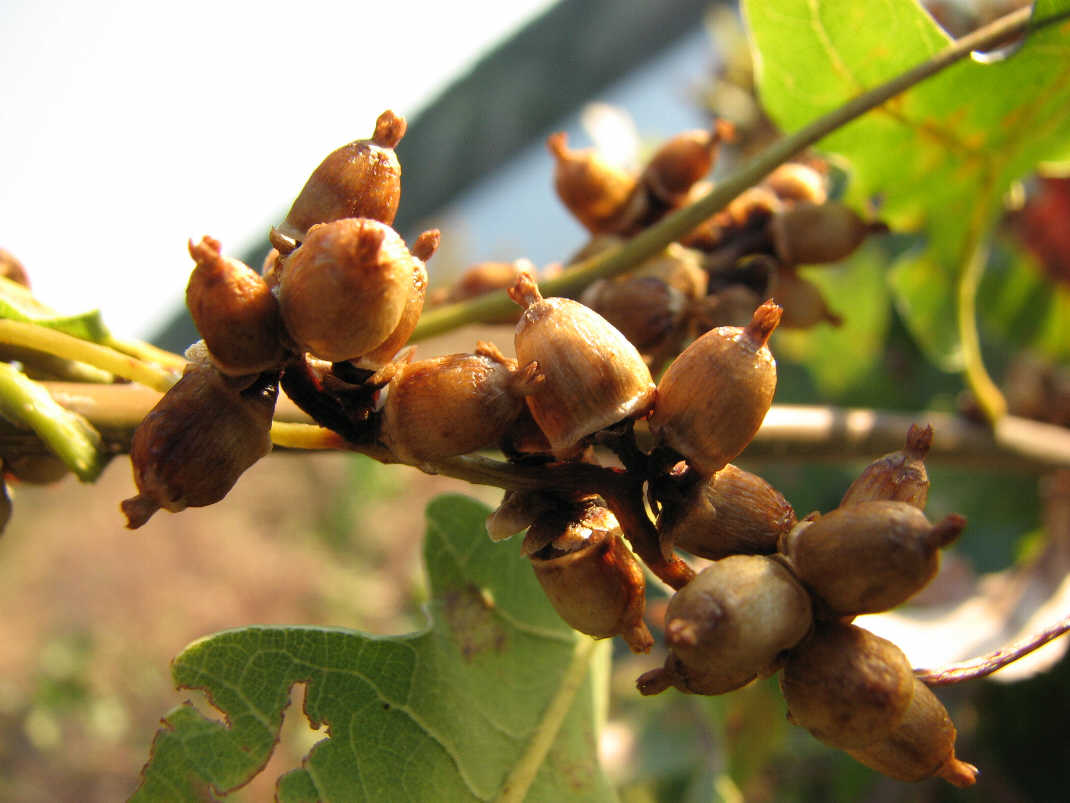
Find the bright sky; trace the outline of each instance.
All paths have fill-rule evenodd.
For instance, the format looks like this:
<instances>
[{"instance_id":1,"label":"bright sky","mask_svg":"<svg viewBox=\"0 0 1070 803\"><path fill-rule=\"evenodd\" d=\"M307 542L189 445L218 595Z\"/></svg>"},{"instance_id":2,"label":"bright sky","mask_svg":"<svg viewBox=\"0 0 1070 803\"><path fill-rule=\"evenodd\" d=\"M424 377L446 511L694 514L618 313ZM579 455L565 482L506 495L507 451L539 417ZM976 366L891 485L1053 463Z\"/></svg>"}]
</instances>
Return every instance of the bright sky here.
<instances>
[{"instance_id":1,"label":"bright sky","mask_svg":"<svg viewBox=\"0 0 1070 803\"><path fill-rule=\"evenodd\" d=\"M0 244L24 262L39 299L68 314L100 307L111 330L126 336L148 336L174 311L192 268L185 242L208 233L221 240L226 253L236 254L266 234L265 225L286 208L323 155L349 140L370 136L376 116L387 107L409 116L491 45L551 4L552 0L432 3L409 0L386 2L237 2L193 0L167 4L130 0L28 2L5 0L0 6L0 228Z\"/></svg>"}]
</instances>

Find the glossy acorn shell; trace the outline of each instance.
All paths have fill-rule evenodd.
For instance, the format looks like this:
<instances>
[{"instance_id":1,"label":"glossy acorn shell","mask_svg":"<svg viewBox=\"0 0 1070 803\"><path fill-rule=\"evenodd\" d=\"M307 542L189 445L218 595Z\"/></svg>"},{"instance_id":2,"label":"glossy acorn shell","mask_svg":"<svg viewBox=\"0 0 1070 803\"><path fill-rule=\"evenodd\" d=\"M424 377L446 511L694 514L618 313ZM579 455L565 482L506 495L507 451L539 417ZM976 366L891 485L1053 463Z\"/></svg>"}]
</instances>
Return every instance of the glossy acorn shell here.
<instances>
[{"instance_id":1,"label":"glossy acorn shell","mask_svg":"<svg viewBox=\"0 0 1070 803\"><path fill-rule=\"evenodd\" d=\"M653 644L653 639L642 619L645 602L645 582L640 565L623 541L617 521L607 509L597 505L590 505L577 512L554 510L539 517L529 530L523 545L536 577L556 611L574 629L597 638L621 635L634 652L646 653Z\"/></svg>"},{"instance_id":2,"label":"glossy acorn shell","mask_svg":"<svg viewBox=\"0 0 1070 803\"><path fill-rule=\"evenodd\" d=\"M720 694L745 685L759 675L775 671L782 652L797 645L812 628L810 597L787 569L774 558L756 555L736 555L714 562L676 593L670 601L666 615L666 641L671 653L665 669L674 676L673 685L685 691L702 694Z\"/></svg>"},{"instance_id":3,"label":"glossy acorn shell","mask_svg":"<svg viewBox=\"0 0 1070 803\"><path fill-rule=\"evenodd\" d=\"M933 433L931 426L922 427L911 425L904 448L885 455L872 462L848 488L839 504L841 508L867 501L884 500L906 502L923 511L927 503L929 481L924 459L931 445Z\"/></svg>"},{"instance_id":4,"label":"glossy acorn shell","mask_svg":"<svg viewBox=\"0 0 1070 803\"><path fill-rule=\"evenodd\" d=\"M282 325L278 302L261 275L240 261L222 256L219 242L209 237L205 237L198 243L189 242L190 255L198 262L191 274L186 291L186 303L194 322L219 370L233 376L258 373L280 366L285 354L280 337Z\"/></svg>"},{"instance_id":5,"label":"glossy acorn shell","mask_svg":"<svg viewBox=\"0 0 1070 803\"><path fill-rule=\"evenodd\" d=\"M290 336L300 348L319 358L333 362L355 359L379 347L397 328L412 292L414 280L414 259L399 235L386 225L370 219L345 219L313 227L300 247L287 257L279 289L279 298L283 320Z\"/></svg>"},{"instance_id":6,"label":"glossy acorn shell","mask_svg":"<svg viewBox=\"0 0 1070 803\"><path fill-rule=\"evenodd\" d=\"M361 356L356 363L359 368L375 370L387 364L406 344L417 326L423 310L428 284L428 276L424 260L413 256L411 263L411 281L406 302L397 325L387 339L370 351Z\"/></svg>"},{"instance_id":7,"label":"glossy acorn shell","mask_svg":"<svg viewBox=\"0 0 1070 803\"><path fill-rule=\"evenodd\" d=\"M593 149L575 150L568 148L566 135L561 131L548 137L547 146L555 159L554 188L559 198L580 223L593 234L614 233L633 215L629 209L640 201L637 178L629 172L609 163Z\"/></svg>"},{"instance_id":8,"label":"glossy acorn shell","mask_svg":"<svg viewBox=\"0 0 1070 803\"><path fill-rule=\"evenodd\" d=\"M812 636L790 654L784 664L780 685L793 723L807 729L817 738L829 745L844 749L861 747L888 736L902 720L910 704L915 689L913 669L905 654L895 644L854 625L831 622L817 627Z\"/></svg>"},{"instance_id":9,"label":"glossy acorn shell","mask_svg":"<svg viewBox=\"0 0 1070 803\"><path fill-rule=\"evenodd\" d=\"M765 343L780 317L780 307L767 301L758 308L748 327L721 327L711 330L694 341L670 365L658 384L656 405L650 420L650 429L659 440L679 452L695 470L707 476L721 469L744 449L758 430L772 402L776 384L776 363Z\"/></svg>"},{"instance_id":10,"label":"glossy acorn shell","mask_svg":"<svg viewBox=\"0 0 1070 803\"><path fill-rule=\"evenodd\" d=\"M677 331L682 322L687 302L682 294L659 278L650 275L599 280L590 285L581 297L580 301L600 314L643 353L659 346Z\"/></svg>"},{"instance_id":11,"label":"glossy acorn shell","mask_svg":"<svg viewBox=\"0 0 1070 803\"><path fill-rule=\"evenodd\" d=\"M213 504L225 496L243 472L271 450L270 429L278 392L277 381L268 373L243 390L235 389L213 366L195 363L188 368L181 379L160 399L135 430L130 453L138 494L121 504L131 529L139 527L160 507L175 513L186 508Z\"/></svg>"},{"instance_id":12,"label":"glossy acorn shell","mask_svg":"<svg viewBox=\"0 0 1070 803\"><path fill-rule=\"evenodd\" d=\"M682 132L666 140L655 152L645 167L641 176L642 183L663 203L673 205L683 203L692 187L709 173L716 159L718 147L721 140L721 127L710 130L693 130Z\"/></svg>"},{"instance_id":13,"label":"glossy acorn shell","mask_svg":"<svg viewBox=\"0 0 1070 803\"><path fill-rule=\"evenodd\" d=\"M379 116L373 138L354 141L335 150L317 167L294 202L285 220L278 228L279 232L300 242L313 225L348 218L370 218L389 225L393 223L399 203L401 169L394 148L405 132L405 119L388 110Z\"/></svg>"},{"instance_id":14,"label":"glossy acorn shell","mask_svg":"<svg viewBox=\"0 0 1070 803\"><path fill-rule=\"evenodd\" d=\"M897 726L890 734L863 747L848 749L848 754L865 765L896 780L914 782L938 776L958 787L972 786L976 782L977 768L957 758L954 747L957 733L946 709L924 683L914 677L914 690L909 707Z\"/></svg>"},{"instance_id":15,"label":"glossy acorn shell","mask_svg":"<svg viewBox=\"0 0 1070 803\"><path fill-rule=\"evenodd\" d=\"M789 202L808 202L822 205L827 199L826 178L818 171L808 165L796 162L787 162L778 166L763 180L762 184L773 191L781 200Z\"/></svg>"},{"instance_id":16,"label":"glossy acorn shell","mask_svg":"<svg viewBox=\"0 0 1070 803\"><path fill-rule=\"evenodd\" d=\"M623 335L601 316L581 303L565 298L541 298L531 279L523 279L513 295L527 305L515 329L515 350L521 368L536 361L542 379L527 397L527 403L534 419L547 438L554 453L565 456L585 437L623 419L641 417L648 412L654 401L655 385L639 352Z\"/></svg>"},{"instance_id":17,"label":"glossy acorn shell","mask_svg":"<svg viewBox=\"0 0 1070 803\"><path fill-rule=\"evenodd\" d=\"M677 548L706 559L717 560L735 554L772 554L776 552L779 538L791 529L796 520L793 508L779 492L759 476L728 464L708 478L697 477L687 485L682 498L666 500L656 523L663 546Z\"/></svg>"},{"instance_id":18,"label":"glossy acorn shell","mask_svg":"<svg viewBox=\"0 0 1070 803\"><path fill-rule=\"evenodd\" d=\"M382 410L381 438L398 458L407 463L420 464L496 446L519 415L524 405L523 396L515 389L516 362L486 354L458 354L418 361L401 366L390 382Z\"/></svg>"},{"instance_id":19,"label":"glossy acorn shell","mask_svg":"<svg viewBox=\"0 0 1070 803\"><path fill-rule=\"evenodd\" d=\"M805 527L797 527L782 541L781 548L796 575L824 603L832 616L847 616L885 611L904 602L924 587L935 575L939 566L939 548L953 541L965 524L963 517L951 514L934 527L921 511L908 503L895 501L867 501L834 510Z\"/></svg>"},{"instance_id":20,"label":"glossy acorn shell","mask_svg":"<svg viewBox=\"0 0 1070 803\"><path fill-rule=\"evenodd\" d=\"M836 262L845 258L857 249L873 228L849 207L839 202L814 203L800 202L779 211L770 219L769 228L778 259L784 264L790 266Z\"/></svg>"}]
</instances>

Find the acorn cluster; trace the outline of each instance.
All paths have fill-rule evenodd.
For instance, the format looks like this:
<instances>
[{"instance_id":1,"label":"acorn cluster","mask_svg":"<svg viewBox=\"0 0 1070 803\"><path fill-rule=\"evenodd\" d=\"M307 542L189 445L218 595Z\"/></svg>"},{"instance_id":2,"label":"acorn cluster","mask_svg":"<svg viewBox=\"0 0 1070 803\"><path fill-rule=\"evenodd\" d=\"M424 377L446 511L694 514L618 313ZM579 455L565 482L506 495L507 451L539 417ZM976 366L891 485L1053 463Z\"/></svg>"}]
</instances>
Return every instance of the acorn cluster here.
<instances>
[{"instance_id":1,"label":"acorn cluster","mask_svg":"<svg viewBox=\"0 0 1070 803\"><path fill-rule=\"evenodd\" d=\"M486 525L496 541L526 530L521 548L553 607L572 628L597 638L621 636L635 653L648 653L655 641L646 624L644 565L677 591L668 607L666 663L638 679L644 695L674 687L688 693L720 694L781 669L792 719L819 737L893 777L916 779L937 774L964 785L974 777L953 755L954 730L938 702L916 682L902 654L848 625L856 614L889 609L915 594L937 571L937 549L955 538L965 522L954 515L932 526L922 513L928 484L923 462L931 431L912 430L906 449L873 464L850 488L838 510L797 521L793 509L769 483L731 464L753 439L773 401L777 368L767 343L786 311L776 300L750 296L745 321L683 333L672 323L669 341L647 327L613 324L597 300L543 297L530 265L519 261L498 272L517 306L513 359L488 342L470 352L416 360L405 347L422 312L438 231L424 232L410 246L391 228L400 198L400 167L393 149L404 133L405 121L388 111L379 116L373 137L336 149L312 174L284 221L269 234L274 248L259 272L227 256L209 236L188 246L194 262L186 301L203 340L189 349L186 373L137 427L131 453L138 494L122 503L130 527L139 527L161 508L172 512L221 500L245 470L272 448L269 433L280 390L354 449L433 472L472 452L496 448L510 461L501 484L511 489ZM637 272L596 290L620 309L682 297L710 308L711 265L746 242L747 259L777 259L777 272L817 257L834 259L856 245L868 227L826 202L813 172L790 166L756 189L776 201L769 215L719 216ZM677 136L656 153L640 176L616 175L593 155L570 152L561 134L550 139L558 163L557 192L598 237L629 235L686 200L709 170L725 127ZM824 653L835 653L835 682L807 670ZM649 366L654 354L674 357L656 382ZM675 549L714 562L697 574Z\"/></svg>"},{"instance_id":2,"label":"acorn cluster","mask_svg":"<svg viewBox=\"0 0 1070 803\"><path fill-rule=\"evenodd\" d=\"M729 464L708 477L689 469L675 474L657 492L663 501L657 527L664 543L713 561L671 599L664 624L668 654L664 666L644 673L637 681L642 694L656 694L672 686L687 693L720 694L779 672L790 720L829 745L843 749L857 760L894 778L912 782L937 775L958 786L972 786L977 770L954 756L955 729L945 709L923 683L916 679L905 655L895 645L850 623L856 615L886 611L910 599L937 574L940 549L956 539L966 522L955 513L932 525L923 512L929 488L923 460L931 442L932 428L911 427L904 449L875 460L850 486L836 510L797 521L791 505L763 479Z\"/></svg>"},{"instance_id":3,"label":"acorn cluster","mask_svg":"<svg viewBox=\"0 0 1070 803\"><path fill-rule=\"evenodd\" d=\"M855 252L869 234L887 230L883 223L866 221L847 205L829 198L825 166L818 159L785 163L679 241L626 275L595 281L579 299L602 315L638 347L649 364L660 367L697 334L720 325L744 325L761 301L773 298L783 309L781 327L808 328L823 323L838 326L842 318L830 309L817 286L798 272L799 266L833 264ZM714 184L707 179L717 160L721 144L734 138L732 126L719 120L710 129L681 132L661 145L638 172L616 166L593 149L572 150L563 131L551 135L546 142L555 162L554 187L561 201L592 237L569 261L575 262L592 257L651 226L667 214L709 192ZM519 266L498 262L473 265L450 290L437 296L436 302L455 301L513 285Z\"/></svg>"}]
</instances>

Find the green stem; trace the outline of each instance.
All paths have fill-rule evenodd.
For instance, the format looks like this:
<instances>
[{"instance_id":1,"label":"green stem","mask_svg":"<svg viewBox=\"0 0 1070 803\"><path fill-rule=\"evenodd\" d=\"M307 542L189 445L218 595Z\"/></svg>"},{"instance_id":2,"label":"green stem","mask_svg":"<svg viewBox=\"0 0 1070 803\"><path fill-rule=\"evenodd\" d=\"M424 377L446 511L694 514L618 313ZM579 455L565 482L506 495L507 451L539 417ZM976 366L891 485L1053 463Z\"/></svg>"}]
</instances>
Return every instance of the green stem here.
<instances>
[{"instance_id":1,"label":"green stem","mask_svg":"<svg viewBox=\"0 0 1070 803\"><path fill-rule=\"evenodd\" d=\"M986 50L1028 29L1039 29L1070 17L1070 11L1030 23L1031 8L1026 6L956 41L943 51L908 71L864 93L779 141L715 187L709 194L667 216L617 248L576 264L541 286L545 296L574 294L597 279L619 274L637 265L688 233L723 208L743 191L755 184L779 165L844 125L965 57L975 50ZM415 341L443 333L467 324L483 321L510 311L515 306L505 291L497 291L467 301L446 305L428 311L421 319L411 339Z\"/></svg>"},{"instance_id":2,"label":"green stem","mask_svg":"<svg viewBox=\"0 0 1070 803\"><path fill-rule=\"evenodd\" d=\"M15 423L23 424L33 430L44 443L84 482L95 480L106 462L100 434L81 416L71 412L55 401L44 386L28 378L8 363L0 363L0 415Z\"/></svg>"},{"instance_id":3,"label":"green stem","mask_svg":"<svg viewBox=\"0 0 1070 803\"><path fill-rule=\"evenodd\" d=\"M570 663L560 681L554 695L542 716L530 742L517 763L507 777L496 799L496 803L521 803L525 798L556 738L577 694L585 681L589 664L598 643L589 637L578 636Z\"/></svg>"},{"instance_id":4,"label":"green stem","mask_svg":"<svg viewBox=\"0 0 1070 803\"><path fill-rule=\"evenodd\" d=\"M168 390L178 379L177 375L106 346L96 344L43 326L12 320L0 320L0 342L32 349L90 365L162 392Z\"/></svg>"},{"instance_id":5,"label":"green stem","mask_svg":"<svg viewBox=\"0 0 1070 803\"><path fill-rule=\"evenodd\" d=\"M1007 413L1007 404L1001 392L985 369L976 320L976 297L987 259L988 250L982 233L984 226L982 217L979 213L974 216L965 250L965 256L957 287L957 325L963 353L965 379L986 419L993 425Z\"/></svg>"}]
</instances>

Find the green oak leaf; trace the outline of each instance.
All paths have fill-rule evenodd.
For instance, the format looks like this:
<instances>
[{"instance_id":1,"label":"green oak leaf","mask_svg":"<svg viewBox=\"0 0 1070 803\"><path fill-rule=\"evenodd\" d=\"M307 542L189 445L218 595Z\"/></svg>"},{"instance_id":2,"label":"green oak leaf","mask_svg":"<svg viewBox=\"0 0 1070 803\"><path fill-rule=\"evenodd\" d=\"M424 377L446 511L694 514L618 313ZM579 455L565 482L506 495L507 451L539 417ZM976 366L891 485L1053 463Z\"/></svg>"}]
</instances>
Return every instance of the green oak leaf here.
<instances>
[{"instance_id":1,"label":"green oak leaf","mask_svg":"<svg viewBox=\"0 0 1070 803\"><path fill-rule=\"evenodd\" d=\"M916 338L937 363L951 370L962 365L955 310L958 276L1000 211L1002 199L1012 184L1043 162L1064 162L1070 154L1070 23L1063 22L1031 34L1018 53L997 64L961 61L823 139L820 148L846 157L851 174L849 200L860 206L876 198L882 218L898 231L919 231L925 235L924 250L904 256L890 276L898 308ZM761 99L770 115L786 131L794 130L859 94L929 58L947 45L948 38L915 0L886 0L880 3L858 3L851 0L744 0L743 5L755 49ZM1034 16L1041 19L1070 10L1070 0L1037 0Z\"/></svg>"},{"instance_id":2,"label":"green oak leaf","mask_svg":"<svg viewBox=\"0 0 1070 803\"><path fill-rule=\"evenodd\" d=\"M330 736L313 746L300 768L280 777L276 788L281 801L482 801L505 799L536 801L612 801L615 796L596 759L596 744L606 705L608 646L575 633L554 613L516 544L490 542L483 525L490 509L465 497L447 496L430 503L424 555L431 583L430 626L424 632L384 638L338 628L248 627L216 634L189 645L172 663L177 686L203 690L226 718L226 723L203 716L189 702L166 715L133 801L200 800L238 788L260 771L273 750L293 683L306 683L305 712L316 727L325 724ZM541 740L550 747L544 754L534 748Z\"/></svg>"}]
</instances>

